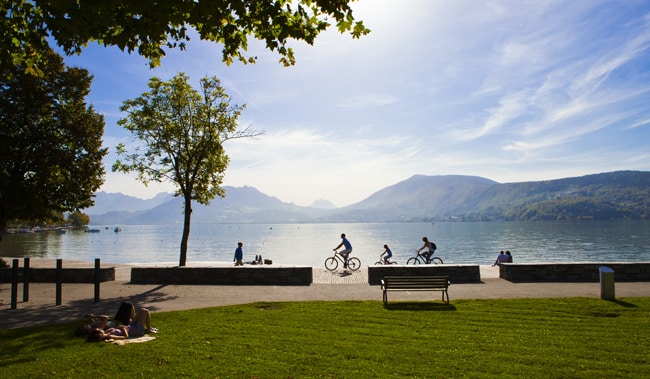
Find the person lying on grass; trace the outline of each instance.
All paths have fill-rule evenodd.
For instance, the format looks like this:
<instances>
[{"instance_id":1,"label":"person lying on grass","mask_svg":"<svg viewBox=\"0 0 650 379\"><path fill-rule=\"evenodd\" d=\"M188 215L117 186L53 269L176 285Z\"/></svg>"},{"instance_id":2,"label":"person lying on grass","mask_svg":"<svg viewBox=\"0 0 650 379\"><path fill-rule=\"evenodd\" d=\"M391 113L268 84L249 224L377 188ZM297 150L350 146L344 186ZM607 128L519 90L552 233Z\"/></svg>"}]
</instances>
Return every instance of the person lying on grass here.
<instances>
[{"instance_id":1,"label":"person lying on grass","mask_svg":"<svg viewBox=\"0 0 650 379\"><path fill-rule=\"evenodd\" d=\"M79 336L88 336L92 330L96 329L100 329L104 330L112 326L112 324L109 320L109 316L104 315L87 314L83 317L91 323L79 326L74 333Z\"/></svg>"},{"instance_id":2,"label":"person lying on grass","mask_svg":"<svg viewBox=\"0 0 650 379\"><path fill-rule=\"evenodd\" d=\"M141 308L133 319L128 325L122 325L104 330L100 328L96 328L92 330L87 339L87 342L97 342L107 340L113 340L133 338L141 337L146 333L157 333L157 329L151 327L151 320L150 311L145 308Z\"/></svg>"}]
</instances>

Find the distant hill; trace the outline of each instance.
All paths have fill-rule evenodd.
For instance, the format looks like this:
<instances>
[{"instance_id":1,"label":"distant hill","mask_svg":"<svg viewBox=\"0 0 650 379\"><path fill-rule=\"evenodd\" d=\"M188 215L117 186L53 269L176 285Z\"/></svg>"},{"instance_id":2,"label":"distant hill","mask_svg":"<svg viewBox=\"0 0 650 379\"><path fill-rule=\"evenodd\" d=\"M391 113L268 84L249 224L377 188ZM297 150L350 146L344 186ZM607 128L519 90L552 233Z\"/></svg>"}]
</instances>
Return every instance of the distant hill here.
<instances>
[{"instance_id":1,"label":"distant hill","mask_svg":"<svg viewBox=\"0 0 650 379\"><path fill-rule=\"evenodd\" d=\"M214 199L209 206L193 203L192 223L278 223L305 222L321 215L328 210L298 206L290 203L285 203L274 197L266 195L252 187L236 187L224 186L226 197ZM167 201L147 209L143 209L141 204L133 207L141 210L132 212L120 211L113 211L101 214L94 214L89 211L84 211L90 215L92 224L166 224L183 223L183 202L181 198L169 195ZM96 200L97 204L100 199Z\"/></svg>"},{"instance_id":2,"label":"distant hill","mask_svg":"<svg viewBox=\"0 0 650 379\"><path fill-rule=\"evenodd\" d=\"M174 197L169 193L159 193L154 198L148 199L142 199L118 193L109 193L102 191L95 193L95 206L85 209L84 213L91 214L100 214L117 211L139 211L153 208L170 200Z\"/></svg>"},{"instance_id":3,"label":"distant hill","mask_svg":"<svg viewBox=\"0 0 650 379\"><path fill-rule=\"evenodd\" d=\"M335 209L338 207L328 200L320 199L315 201L310 205L310 208L329 209Z\"/></svg>"},{"instance_id":4,"label":"distant hill","mask_svg":"<svg viewBox=\"0 0 650 379\"><path fill-rule=\"evenodd\" d=\"M342 208L336 213L323 217L321 221L330 221L343 220L349 222L421 221L437 220L461 212L466 208L472 208L477 194L499 183L481 177L456 175L430 176L416 175L408 179L383 189L373 194L361 202Z\"/></svg>"},{"instance_id":5,"label":"distant hill","mask_svg":"<svg viewBox=\"0 0 650 379\"><path fill-rule=\"evenodd\" d=\"M252 187L226 187L227 197L213 200L209 207L193 204L192 223L290 223L313 222L415 222L426 221L567 220L590 219L599 220L622 219L647 219L650 212L650 172L632 171L618 171L556 180L502 184L482 177L454 175L432 176L417 175L378 191L362 201L343 208L336 208L327 201L318 201L309 207L296 206L260 192ZM118 196L97 195L95 207L87 210L93 224L169 224L182 222L182 199L157 195L161 203L149 208L130 197L128 208L117 202ZM90 211L113 209L101 214ZM102 203L106 199L113 201L112 205Z\"/></svg>"}]
</instances>

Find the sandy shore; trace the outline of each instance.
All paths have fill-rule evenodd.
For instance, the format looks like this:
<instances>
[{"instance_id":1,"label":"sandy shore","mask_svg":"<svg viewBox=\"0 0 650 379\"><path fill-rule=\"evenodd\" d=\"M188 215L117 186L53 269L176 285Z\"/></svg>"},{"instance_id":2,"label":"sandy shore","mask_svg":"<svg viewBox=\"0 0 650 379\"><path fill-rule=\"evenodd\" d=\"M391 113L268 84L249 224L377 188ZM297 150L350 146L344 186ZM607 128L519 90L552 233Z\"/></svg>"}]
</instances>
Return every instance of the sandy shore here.
<instances>
[{"instance_id":1,"label":"sandy shore","mask_svg":"<svg viewBox=\"0 0 650 379\"><path fill-rule=\"evenodd\" d=\"M367 284L367 267L355 272L342 271L330 272L322 268L313 268L314 282L308 286L243 286L135 285L129 283L131 265L102 263L102 267L116 267L116 281L100 283L100 302L94 303L94 286L90 284L64 284L62 288L62 305L55 305L56 288L54 283L31 283L29 287L29 299L24 303L22 284L18 290L18 302L15 310L10 307L10 284L0 284L0 328L13 328L80 320L85 313L107 314L112 315L122 301L132 301L139 307L147 307L154 313L169 311L248 303L263 301L275 302L284 301L371 300L381 301L382 293L379 287ZM514 283L498 278L498 269L490 266L480 266L482 282L474 284L452 284L449 290L450 300L466 299L533 298L588 297L600 298L600 283ZM616 299L628 297L650 297L650 282L623 283L616 284ZM426 300L440 301L440 292L400 292L389 294L389 301ZM55 260L31 259L31 267L56 267ZM93 267L93 262L64 261L64 267ZM221 265L230 263L218 262L195 262L191 266Z\"/></svg>"}]
</instances>

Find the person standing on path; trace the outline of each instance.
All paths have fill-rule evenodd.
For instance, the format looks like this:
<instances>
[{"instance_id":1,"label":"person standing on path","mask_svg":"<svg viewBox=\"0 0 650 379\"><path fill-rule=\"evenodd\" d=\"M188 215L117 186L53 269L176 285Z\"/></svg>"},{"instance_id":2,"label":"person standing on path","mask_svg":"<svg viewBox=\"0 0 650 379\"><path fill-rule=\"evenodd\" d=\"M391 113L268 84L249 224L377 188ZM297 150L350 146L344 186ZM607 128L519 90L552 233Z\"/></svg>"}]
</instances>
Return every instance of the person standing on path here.
<instances>
[{"instance_id":1,"label":"person standing on path","mask_svg":"<svg viewBox=\"0 0 650 379\"><path fill-rule=\"evenodd\" d=\"M239 266L243 265L243 244L242 242L238 242L238 247L236 248L234 257L233 261L235 261L235 266Z\"/></svg>"},{"instance_id":2,"label":"person standing on path","mask_svg":"<svg viewBox=\"0 0 650 379\"><path fill-rule=\"evenodd\" d=\"M347 240L346 235L342 232L341 237L342 241L341 242L337 247L332 250L337 251L340 247L344 246L345 248L339 252L338 252L344 259L344 268L347 268L348 262L348 257L349 255L352 251L352 247L351 243Z\"/></svg>"}]
</instances>

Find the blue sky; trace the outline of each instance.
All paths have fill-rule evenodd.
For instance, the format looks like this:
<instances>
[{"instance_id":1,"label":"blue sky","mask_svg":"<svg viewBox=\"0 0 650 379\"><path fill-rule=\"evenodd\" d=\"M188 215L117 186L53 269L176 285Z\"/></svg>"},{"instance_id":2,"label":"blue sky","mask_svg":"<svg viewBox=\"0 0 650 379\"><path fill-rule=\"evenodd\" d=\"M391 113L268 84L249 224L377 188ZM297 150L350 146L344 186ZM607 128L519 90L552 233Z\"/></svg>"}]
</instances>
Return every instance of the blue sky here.
<instances>
[{"instance_id":1,"label":"blue sky","mask_svg":"<svg viewBox=\"0 0 650 379\"><path fill-rule=\"evenodd\" d=\"M144 58L91 44L81 55L66 58L67 63L87 68L95 76L89 100L106 119L104 142L111 152L106 158L107 176L102 190L147 198L173 188L168 184L145 187L128 175L110 172L117 143L131 144L128 134L117 125L120 104L146 91L148 79L154 75L166 81L179 72L187 72L195 86L203 76L217 76L236 104L247 105L239 123L266 131L260 138L228 141L225 146L231 159L224 185L254 187L285 202L307 205L318 199L327 199L339 207L355 203L383 188L415 175L476 175L504 183L553 179L619 170L650 170L650 3L644 0L501 1L363 0L354 4L356 14L373 32L357 41L332 29L319 37L313 46L293 41L298 64L287 69L278 63L279 57L256 42L250 42L249 53L258 57L257 65L222 64L220 46L192 39L186 51L169 51L159 68L150 70Z\"/></svg>"}]
</instances>

